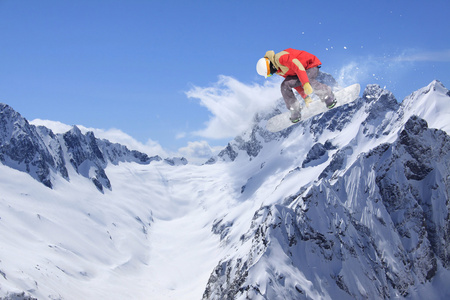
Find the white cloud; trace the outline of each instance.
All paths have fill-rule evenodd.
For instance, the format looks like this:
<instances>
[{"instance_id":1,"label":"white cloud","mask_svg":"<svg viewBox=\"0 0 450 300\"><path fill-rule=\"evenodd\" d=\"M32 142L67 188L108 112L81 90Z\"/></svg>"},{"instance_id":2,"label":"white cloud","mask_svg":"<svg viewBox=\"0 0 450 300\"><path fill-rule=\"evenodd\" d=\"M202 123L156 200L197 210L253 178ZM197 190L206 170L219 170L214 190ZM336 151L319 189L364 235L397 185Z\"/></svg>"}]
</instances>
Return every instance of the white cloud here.
<instances>
[{"instance_id":1,"label":"white cloud","mask_svg":"<svg viewBox=\"0 0 450 300\"><path fill-rule=\"evenodd\" d=\"M394 56L387 55L381 56L372 56L354 57L351 61L346 63L337 71L336 78L340 86L347 86L354 83L380 83L388 84L390 89L395 88L396 84L402 81L410 72L415 63L424 62L450 62L450 49L439 51L425 51L414 49L405 49L400 55Z\"/></svg>"},{"instance_id":2,"label":"white cloud","mask_svg":"<svg viewBox=\"0 0 450 300\"><path fill-rule=\"evenodd\" d=\"M60 122L58 121L44 120L40 119L36 119L29 122L32 124L36 126L43 126L48 128L52 130L54 134L64 133L70 130L73 126L68 125Z\"/></svg>"},{"instance_id":3,"label":"white cloud","mask_svg":"<svg viewBox=\"0 0 450 300\"><path fill-rule=\"evenodd\" d=\"M182 139L186 137L186 132L180 132L176 134L175 139Z\"/></svg>"},{"instance_id":4,"label":"white cloud","mask_svg":"<svg viewBox=\"0 0 450 300\"><path fill-rule=\"evenodd\" d=\"M281 97L280 86L280 81L276 79L267 80L264 85L255 84L249 85L243 83L231 77L225 76L219 76L218 82L214 85L210 87L194 87L186 93L189 98L199 98L200 104L208 109L212 115L209 120L205 125L206 127L193 133L194 134L202 137L214 139L233 138L249 127L252 121L255 113L262 111L275 104L276 100Z\"/></svg>"},{"instance_id":5,"label":"white cloud","mask_svg":"<svg viewBox=\"0 0 450 300\"><path fill-rule=\"evenodd\" d=\"M425 61L432 62L450 62L450 49L446 49L448 50L438 51L431 51L419 52L411 50L406 51L400 55L394 58L394 61L403 62L427 62Z\"/></svg>"},{"instance_id":6,"label":"white cloud","mask_svg":"<svg viewBox=\"0 0 450 300\"><path fill-rule=\"evenodd\" d=\"M159 143L150 139L144 144L138 141L129 135L118 129L113 128L108 130L93 128L88 128L81 125L77 125L83 134L89 131L92 131L96 137L102 139L106 139L113 143L118 143L127 146L131 150L135 150L146 153L151 156L155 155L159 155L163 157L167 157L167 153L161 146ZM72 126L56 121L37 119L30 121L30 123L37 126L39 125L44 126L52 130L56 134L60 133L64 133L70 130L74 126Z\"/></svg>"},{"instance_id":7,"label":"white cloud","mask_svg":"<svg viewBox=\"0 0 450 300\"><path fill-rule=\"evenodd\" d=\"M225 147L221 147L223 146L217 147L211 147L207 142L203 140L203 141L188 142L188 145L179 149L178 152L178 156L182 156L188 159L189 162L195 164L202 164L206 162L210 158L215 155Z\"/></svg>"}]
</instances>

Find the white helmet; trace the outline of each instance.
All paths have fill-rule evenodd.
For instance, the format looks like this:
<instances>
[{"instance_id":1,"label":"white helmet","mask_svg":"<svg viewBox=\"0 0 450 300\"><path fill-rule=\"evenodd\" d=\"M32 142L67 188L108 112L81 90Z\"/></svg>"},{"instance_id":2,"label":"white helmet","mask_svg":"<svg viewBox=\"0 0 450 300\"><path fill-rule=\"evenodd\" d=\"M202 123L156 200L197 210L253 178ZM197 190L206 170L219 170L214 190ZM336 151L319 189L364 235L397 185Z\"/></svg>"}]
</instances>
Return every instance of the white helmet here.
<instances>
[{"instance_id":1,"label":"white helmet","mask_svg":"<svg viewBox=\"0 0 450 300\"><path fill-rule=\"evenodd\" d=\"M270 62L268 58L262 58L257 61L256 69L258 74L265 77L266 78L271 75L270 70Z\"/></svg>"}]
</instances>

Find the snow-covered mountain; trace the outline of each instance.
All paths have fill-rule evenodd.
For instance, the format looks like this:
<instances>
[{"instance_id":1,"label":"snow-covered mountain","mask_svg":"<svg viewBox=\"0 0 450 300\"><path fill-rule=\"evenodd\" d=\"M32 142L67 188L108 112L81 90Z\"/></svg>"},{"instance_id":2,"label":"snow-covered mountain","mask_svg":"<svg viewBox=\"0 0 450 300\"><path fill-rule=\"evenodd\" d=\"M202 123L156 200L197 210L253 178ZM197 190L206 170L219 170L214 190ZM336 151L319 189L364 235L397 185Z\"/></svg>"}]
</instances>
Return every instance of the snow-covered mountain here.
<instances>
[{"instance_id":1,"label":"snow-covered mountain","mask_svg":"<svg viewBox=\"0 0 450 300\"><path fill-rule=\"evenodd\" d=\"M68 180L70 180L66 163L69 161L76 173L91 179L101 192L104 187L112 189L104 170L109 163L116 165L120 162L129 161L146 164L154 160L161 160L159 156L149 157L143 153L128 150L124 145L113 144L106 140L98 140L91 131L84 136L76 126L64 134L55 134L46 127L30 125L28 121L6 104L0 104L0 160L3 164L15 169L26 172L48 187L52 187L52 174L57 174Z\"/></svg>"},{"instance_id":2,"label":"snow-covered mountain","mask_svg":"<svg viewBox=\"0 0 450 300\"><path fill-rule=\"evenodd\" d=\"M91 133L83 134L75 127L63 134L54 134L45 127L31 125L8 105L0 105L0 296L9 299L129 299L362 299L413 298L443 299L450 296L450 223L449 219L450 169L450 92L437 80L398 103L393 94L375 85L367 86L361 98L348 105L334 109L293 126L279 133L265 131L266 120L284 109L281 98L275 109L256 116L253 126L229 143L219 155L210 159L203 166L191 165L185 159L152 157L97 138Z\"/></svg>"}]
</instances>

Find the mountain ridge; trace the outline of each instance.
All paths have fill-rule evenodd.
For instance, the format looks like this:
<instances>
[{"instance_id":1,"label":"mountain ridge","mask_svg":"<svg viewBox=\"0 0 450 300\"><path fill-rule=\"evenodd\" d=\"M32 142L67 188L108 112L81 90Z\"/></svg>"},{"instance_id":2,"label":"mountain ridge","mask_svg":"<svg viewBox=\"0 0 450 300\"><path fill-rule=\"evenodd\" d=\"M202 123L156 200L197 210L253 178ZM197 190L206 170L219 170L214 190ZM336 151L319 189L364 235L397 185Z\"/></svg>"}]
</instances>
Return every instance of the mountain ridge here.
<instances>
[{"instance_id":1,"label":"mountain ridge","mask_svg":"<svg viewBox=\"0 0 450 300\"><path fill-rule=\"evenodd\" d=\"M130 150L125 146L96 138L93 132L82 133L76 125L72 129L62 134L55 134L49 129L43 126L34 126L8 105L0 103L0 126L2 133L0 141L0 159L2 163L18 170L26 171L34 178L48 187L52 189L52 172L60 175L67 180L70 179L67 162L72 166L76 173L92 180L93 184L102 192L104 188L111 189L111 185L105 171L108 163L117 164L122 161L132 161L143 164L148 164L163 159L158 156L150 157L146 154L134 150Z\"/></svg>"},{"instance_id":2,"label":"mountain ridge","mask_svg":"<svg viewBox=\"0 0 450 300\"><path fill-rule=\"evenodd\" d=\"M398 103L393 94L377 85L368 85L360 98L348 105L331 110L277 133L265 131L267 119L285 109L281 98L274 109L255 116L253 126L230 142L219 154L200 166L190 164L184 159L152 157L97 138L91 133L82 134L76 126L64 134L53 134L48 128L30 126L18 113L3 105L0 111L0 159L4 173L0 186L4 193L0 198L0 233L11 241L0 248L0 296L18 295L48 299L148 297L155 299L331 299L378 298L437 299L450 294L445 282L450 278L450 233L449 210L450 177L449 136L450 92L437 80ZM18 175L26 185L20 187L13 177ZM15 260L15 251L25 255L21 261ZM27 247L38 249L34 252L26 251Z\"/></svg>"},{"instance_id":3,"label":"mountain ridge","mask_svg":"<svg viewBox=\"0 0 450 300\"><path fill-rule=\"evenodd\" d=\"M304 199L316 198L316 205L325 199L334 198L333 193L324 195L324 191L332 189L361 157L370 157L380 151L379 161L392 145L404 145L406 152L400 156L412 156L403 164L397 165L397 170L405 167L406 181L423 181L433 170L440 169L438 179L447 183L443 185L435 184L433 188L440 191L438 196L423 195L425 188L412 188L411 184L403 190L416 190L416 198L423 197L428 204L424 204L414 198L403 201L415 203L411 206L425 207L434 201L448 201L448 164L449 158L444 151L437 151L436 159L440 157L446 169L437 164L429 167L430 159L421 153L431 152L429 147L422 147L410 137L426 133L438 135L442 141L435 141L439 149L448 149L449 140L446 131L429 129L426 121L413 114L407 109L419 99L418 94L424 97L432 91L442 92L448 99L449 94L439 81L434 81L424 89L411 95L404 104L398 104L394 96L376 85L371 85L366 88L362 97L352 104L320 116L297 127L292 126L288 135L299 131L302 138L311 133L311 147L301 165L291 170L282 180L291 180L311 165L317 167L324 164L313 182L301 184L298 192L286 198L286 207L278 202L263 209L275 210L279 214L285 215L287 209L291 216L303 215L302 210L311 210L309 205L295 213L290 210L293 201L302 202L299 206L305 206ZM281 280L284 284L278 285L279 278L271 276L265 280L265 288L261 290L261 283L254 285L251 278L252 269L258 269L258 264L264 265L264 257L255 258L253 253L270 253L276 251L267 249L270 239L281 240L285 247L281 252L288 255L296 239L306 241L313 240L325 246L320 250L326 253L333 250L333 245L345 245L342 239L326 239L327 232L321 232L305 239L304 236L315 232L314 227L308 226L302 235L297 225L303 222L297 216L297 220L284 225L283 233L271 234L270 230L281 226L273 219L265 222L256 230L251 230L244 236L254 236L252 243L256 248L245 255L220 262L211 276L203 299L238 299L248 297L255 299L277 299L281 294L283 299L320 298L330 297L329 291L325 291L310 289L306 291L293 282L290 287L286 286L286 275ZM383 282L374 286L367 282L361 287L345 279L351 275L345 273L336 275L330 272L329 278L335 278L333 294L339 298L364 298L374 294L381 298L390 298L397 292L404 297L410 295L409 288L417 282L423 284L436 274L437 267L436 256L441 258L440 264L448 266L448 253L444 250L448 242L448 236L445 232L449 226L448 214L443 213L438 219L439 226L431 221L431 209L422 208L407 212L410 216L419 215L428 222L425 230L418 216L414 228L407 228L400 222L386 215L386 220L377 217L373 220L382 224L393 224L392 230L401 236L408 235L416 231L421 232L421 241L416 246L426 245L424 250L413 258L409 255L403 256L412 266L405 264L403 273L393 271L397 267L389 266L379 247L372 246L372 252L378 256L379 262L374 265L359 265L363 269L377 268L385 271L384 280L375 274L370 275L358 274L357 278L371 276ZM247 140L240 137L229 143L226 149L218 155L224 161L234 161L241 155L247 156L250 161L255 159L253 144L261 143L255 133L264 125L260 124L253 128L251 133L247 133ZM389 203L389 197L403 198L399 188L394 184L396 176L388 184L384 178L388 175L379 175L372 180L372 190L377 190L375 202ZM353 138L349 138L344 145L335 139L318 140L325 131L338 132L344 130L346 125L354 121L359 115L361 127L353 129ZM363 231L357 239L363 240L364 234L368 235L372 233L367 226L352 218L344 217L345 222L353 225L353 231ZM297 265L293 262L286 264L297 266L297 270L293 270L290 275L298 273L307 262L303 262ZM285 131L274 136L278 143L285 138ZM324 218L318 210L308 221ZM370 141L370 147L365 149L369 143L364 143L363 149L356 149L363 139ZM256 175L252 175L240 191L244 192ZM276 266L267 261L265 270L275 270ZM307 279L319 287L323 284L314 280L314 275ZM437 236L445 239L444 245L438 245ZM353 189L366 191L367 187L363 185ZM356 199L356 195L350 194L343 199ZM345 207L345 201L341 200L337 207ZM441 228L439 234L433 233L435 227ZM331 207L322 207L324 212L331 211ZM373 241L365 239L365 244L373 245ZM448 212L449 207L444 205L441 210ZM327 269L326 265L321 265L320 271ZM327 281L326 286L333 285L332 281ZM302 275L296 280L306 280ZM242 244L234 248L246 248ZM331 120L326 119L327 115L333 116ZM364 252L360 252L358 256L364 257ZM425 117L430 115L425 108ZM312 192L311 188L323 191ZM343 185L351 185L350 180ZM437 105L430 101L428 105ZM293 231L298 234L286 234ZM344 216L350 213L341 212ZM440 122L432 118L432 122ZM434 253L432 249L440 249Z\"/></svg>"}]
</instances>

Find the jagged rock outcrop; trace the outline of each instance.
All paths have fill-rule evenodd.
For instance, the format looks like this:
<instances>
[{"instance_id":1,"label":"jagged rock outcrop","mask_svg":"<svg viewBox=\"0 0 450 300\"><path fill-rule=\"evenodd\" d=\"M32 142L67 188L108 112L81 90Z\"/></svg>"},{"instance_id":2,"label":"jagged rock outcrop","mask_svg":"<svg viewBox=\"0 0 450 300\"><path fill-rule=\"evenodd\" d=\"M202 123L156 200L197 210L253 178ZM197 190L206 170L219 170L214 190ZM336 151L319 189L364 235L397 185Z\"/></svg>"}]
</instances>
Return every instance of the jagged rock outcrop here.
<instances>
[{"instance_id":1,"label":"jagged rock outcrop","mask_svg":"<svg viewBox=\"0 0 450 300\"><path fill-rule=\"evenodd\" d=\"M188 164L188 160L186 158L182 157L175 157L173 158L168 158L164 159L165 162L170 165L173 166L185 165Z\"/></svg>"}]
</instances>

